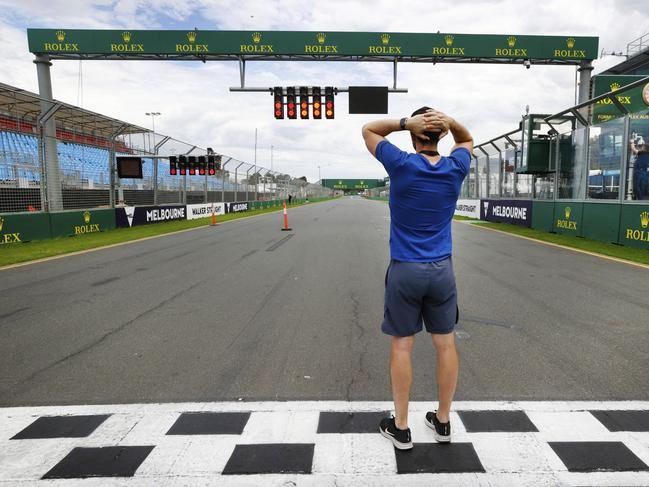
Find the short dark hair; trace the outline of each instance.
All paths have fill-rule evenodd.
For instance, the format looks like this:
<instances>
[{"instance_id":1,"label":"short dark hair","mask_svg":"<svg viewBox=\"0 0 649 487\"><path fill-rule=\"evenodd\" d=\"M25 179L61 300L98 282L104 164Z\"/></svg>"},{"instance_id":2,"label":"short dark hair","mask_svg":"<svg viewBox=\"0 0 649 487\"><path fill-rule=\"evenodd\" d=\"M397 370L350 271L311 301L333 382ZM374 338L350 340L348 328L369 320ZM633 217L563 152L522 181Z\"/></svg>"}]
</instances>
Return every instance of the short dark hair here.
<instances>
[{"instance_id":1,"label":"short dark hair","mask_svg":"<svg viewBox=\"0 0 649 487\"><path fill-rule=\"evenodd\" d=\"M434 144L438 142L439 138L440 132L425 132L422 134L430 139L427 141L419 141L425 144ZM423 106L412 113L411 117L424 113L432 109L427 106Z\"/></svg>"}]
</instances>

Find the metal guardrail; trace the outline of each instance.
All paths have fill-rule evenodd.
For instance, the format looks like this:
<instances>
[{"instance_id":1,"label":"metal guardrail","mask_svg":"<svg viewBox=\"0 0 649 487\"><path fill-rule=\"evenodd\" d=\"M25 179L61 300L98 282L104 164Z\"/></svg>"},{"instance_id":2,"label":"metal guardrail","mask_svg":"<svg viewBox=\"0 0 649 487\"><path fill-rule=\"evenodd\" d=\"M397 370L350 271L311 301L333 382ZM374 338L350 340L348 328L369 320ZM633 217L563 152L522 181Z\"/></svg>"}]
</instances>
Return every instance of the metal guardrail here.
<instances>
[{"instance_id":1,"label":"metal guardrail","mask_svg":"<svg viewBox=\"0 0 649 487\"><path fill-rule=\"evenodd\" d=\"M627 58L638 54L645 50L649 49L649 33L648 33L630 42L627 46Z\"/></svg>"}]
</instances>

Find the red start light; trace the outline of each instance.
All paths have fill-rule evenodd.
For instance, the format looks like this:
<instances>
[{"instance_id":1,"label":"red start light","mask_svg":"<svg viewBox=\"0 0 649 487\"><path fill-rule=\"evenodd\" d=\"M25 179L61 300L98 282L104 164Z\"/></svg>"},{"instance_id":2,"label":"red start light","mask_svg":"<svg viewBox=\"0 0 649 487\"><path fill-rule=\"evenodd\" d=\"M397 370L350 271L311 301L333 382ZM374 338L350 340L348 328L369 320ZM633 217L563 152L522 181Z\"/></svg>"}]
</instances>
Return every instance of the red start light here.
<instances>
[{"instance_id":1,"label":"red start light","mask_svg":"<svg viewBox=\"0 0 649 487\"><path fill-rule=\"evenodd\" d=\"M176 169L172 168L170 170L170 174L172 175L176 175L177 172Z\"/></svg>"},{"instance_id":2,"label":"red start light","mask_svg":"<svg viewBox=\"0 0 649 487\"><path fill-rule=\"evenodd\" d=\"M280 117L282 114L281 110L276 110L275 115L278 117Z\"/></svg>"},{"instance_id":3,"label":"red start light","mask_svg":"<svg viewBox=\"0 0 649 487\"><path fill-rule=\"evenodd\" d=\"M291 109L293 109L295 106L295 104L291 102L288 103L288 108Z\"/></svg>"},{"instance_id":4,"label":"red start light","mask_svg":"<svg viewBox=\"0 0 649 487\"><path fill-rule=\"evenodd\" d=\"M199 175L205 175L206 172L204 168L200 168L202 169L199 169Z\"/></svg>"},{"instance_id":5,"label":"red start light","mask_svg":"<svg viewBox=\"0 0 649 487\"><path fill-rule=\"evenodd\" d=\"M275 107L276 109L280 109L282 106L283 105L279 102L277 102L276 104L275 102Z\"/></svg>"},{"instance_id":6,"label":"red start light","mask_svg":"<svg viewBox=\"0 0 649 487\"><path fill-rule=\"evenodd\" d=\"M185 169L181 169L180 171L180 175L186 175L186 171Z\"/></svg>"},{"instance_id":7,"label":"red start light","mask_svg":"<svg viewBox=\"0 0 649 487\"><path fill-rule=\"evenodd\" d=\"M305 117L308 115L308 112L305 110L302 110L301 114L304 118Z\"/></svg>"},{"instance_id":8,"label":"red start light","mask_svg":"<svg viewBox=\"0 0 649 487\"><path fill-rule=\"evenodd\" d=\"M215 170L213 169L209 169L209 175L211 176L215 175Z\"/></svg>"},{"instance_id":9,"label":"red start light","mask_svg":"<svg viewBox=\"0 0 649 487\"><path fill-rule=\"evenodd\" d=\"M331 102L327 102L326 104L326 108L329 109L333 108L333 103Z\"/></svg>"}]
</instances>

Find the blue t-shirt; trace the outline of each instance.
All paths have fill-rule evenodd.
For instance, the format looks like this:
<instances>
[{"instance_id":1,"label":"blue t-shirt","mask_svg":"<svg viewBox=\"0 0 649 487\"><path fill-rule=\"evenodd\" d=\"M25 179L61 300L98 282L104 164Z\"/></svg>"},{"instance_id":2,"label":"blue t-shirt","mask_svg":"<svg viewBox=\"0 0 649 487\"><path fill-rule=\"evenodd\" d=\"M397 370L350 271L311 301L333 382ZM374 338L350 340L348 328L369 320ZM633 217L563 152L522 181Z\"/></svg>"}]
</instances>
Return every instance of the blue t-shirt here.
<instances>
[{"instance_id":1,"label":"blue t-shirt","mask_svg":"<svg viewBox=\"0 0 649 487\"><path fill-rule=\"evenodd\" d=\"M390 242L391 259L399 261L410 262L432 262L444 259L452 255L451 224L462 182L469 171L471 157L467 148L459 148L453 151L449 157L443 157L433 166L424 155L403 152L388 141L384 140L377 145L376 157L384 166L390 178L390 196L389 200L391 213Z\"/></svg>"}]
</instances>

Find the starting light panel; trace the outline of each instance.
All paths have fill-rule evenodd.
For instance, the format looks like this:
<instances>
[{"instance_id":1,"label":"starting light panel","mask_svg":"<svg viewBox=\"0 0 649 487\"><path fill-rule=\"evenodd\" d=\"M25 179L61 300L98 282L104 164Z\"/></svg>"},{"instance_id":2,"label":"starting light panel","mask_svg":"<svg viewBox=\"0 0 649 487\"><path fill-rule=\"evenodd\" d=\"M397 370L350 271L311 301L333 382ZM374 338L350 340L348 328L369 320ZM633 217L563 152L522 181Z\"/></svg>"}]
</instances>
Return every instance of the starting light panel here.
<instances>
[{"instance_id":1,"label":"starting light panel","mask_svg":"<svg viewBox=\"0 0 649 487\"><path fill-rule=\"evenodd\" d=\"M206 160L206 156L198 156L198 169L199 175L204 176L206 173L206 164L207 166Z\"/></svg>"},{"instance_id":2,"label":"starting light panel","mask_svg":"<svg viewBox=\"0 0 649 487\"><path fill-rule=\"evenodd\" d=\"M187 173L187 157L183 155L179 156L179 174L184 177Z\"/></svg>"},{"instance_id":3,"label":"starting light panel","mask_svg":"<svg viewBox=\"0 0 649 487\"><path fill-rule=\"evenodd\" d=\"M290 119L297 119L297 114L296 95L294 87L287 87L287 117Z\"/></svg>"},{"instance_id":4,"label":"starting light panel","mask_svg":"<svg viewBox=\"0 0 649 487\"><path fill-rule=\"evenodd\" d=\"M284 98L283 91L282 87L276 87L273 89L274 95L274 115L276 119L284 119Z\"/></svg>"},{"instance_id":5,"label":"starting light panel","mask_svg":"<svg viewBox=\"0 0 649 487\"><path fill-rule=\"evenodd\" d=\"M309 106L308 87L300 87L299 91L300 97L299 96L300 108L300 119L309 119Z\"/></svg>"},{"instance_id":6,"label":"starting light panel","mask_svg":"<svg viewBox=\"0 0 649 487\"><path fill-rule=\"evenodd\" d=\"M188 159L189 171L189 175L196 175L197 164L197 160L196 156L189 156Z\"/></svg>"},{"instance_id":7,"label":"starting light panel","mask_svg":"<svg viewBox=\"0 0 649 487\"><path fill-rule=\"evenodd\" d=\"M322 104L321 91L320 87L312 87L312 111L314 119L321 119L322 115Z\"/></svg>"},{"instance_id":8,"label":"starting light panel","mask_svg":"<svg viewBox=\"0 0 649 487\"><path fill-rule=\"evenodd\" d=\"M325 117L328 119L334 119L334 91L333 87L325 87Z\"/></svg>"},{"instance_id":9,"label":"starting light panel","mask_svg":"<svg viewBox=\"0 0 649 487\"><path fill-rule=\"evenodd\" d=\"M174 176L178 174L178 161L176 156L170 156L169 159L169 172L171 176Z\"/></svg>"},{"instance_id":10,"label":"starting light panel","mask_svg":"<svg viewBox=\"0 0 649 487\"><path fill-rule=\"evenodd\" d=\"M221 155L207 155L207 167L208 175L212 176L216 175L216 171L221 169Z\"/></svg>"}]
</instances>

